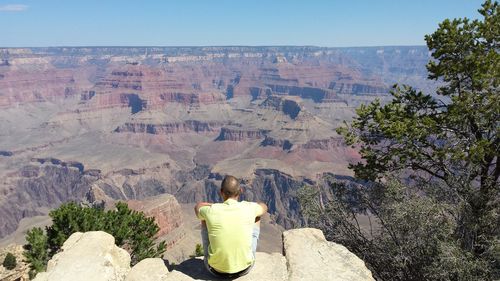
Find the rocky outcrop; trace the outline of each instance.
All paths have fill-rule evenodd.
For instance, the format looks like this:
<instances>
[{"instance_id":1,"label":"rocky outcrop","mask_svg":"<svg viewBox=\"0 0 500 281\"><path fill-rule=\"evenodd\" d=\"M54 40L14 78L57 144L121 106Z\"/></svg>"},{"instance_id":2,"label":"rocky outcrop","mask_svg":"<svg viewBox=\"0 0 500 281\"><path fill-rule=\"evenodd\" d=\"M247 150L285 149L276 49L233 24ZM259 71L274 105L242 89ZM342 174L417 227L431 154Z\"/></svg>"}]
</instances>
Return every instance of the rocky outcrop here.
<instances>
[{"instance_id":1,"label":"rocky outcrop","mask_svg":"<svg viewBox=\"0 0 500 281\"><path fill-rule=\"evenodd\" d=\"M296 118L302 110L300 106L297 101L277 96L270 96L259 106L266 108L270 108L281 112L288 116L292 119L296 119Z\"/></svg>"},{"instance_id":2,"label":"rocky outcrop","mask_svg":"<svg viewBox=\"0 0 500 281\"><path fill-rule=\"evenodd\" d=\"M145 133L149 134L162 135L180 133L187 133L191 132L198 133L206 133L215 132L219 130L223 124L219 122L206 122L195 120L186 120L188 121L181 122L158 124L132 123L126 123L116 128L114 132L121 133Z\"/></svg>"},{"instance_id":3,"label":"rocky outcrop","mask_svg":"<svg viewBox=\"0 0 500 281\"><path fill-rule=\"evenodd\" d=\"M305 99L312 99L313 101L318 103L330 100L335 100L336 96L336 93L327 89L324 89L312 87L305 87L293 86L274 84L267 84L266 86L270 88L274 93L278 94L287 95L298 96Z\"/></svg>"},{"instance_id":4,"label":"rocky outcrop","mask_svg":"<svg viewBox=\"0 0 500 281\"><path fill-rule=\"evenodd\" d=\"M47 272L40 273L36 276L35 281L97 280L108 281L170 281L213 280L214 278L205 270L202 258L193 258L174 266L170 272L161 259L144 259L130 269L130 257L126 251L114 245L114 237L104 232L73 233L64 244L61 252L55 255L49 262ZM246 275L236 279L244 281L259 281L263 280L276 281L298 280L305 281L374 281L373 277L362 261L344 247L335 243L326 241L321 231L316 229L295 229L284 232L283 255L276 253L270 254L258 252L256 256L256 263L250 272Z\"/></svg>"},{"instance_id":5,"label":"rocky outcrop","mask_svg":"<svg viewBox=\"0 0 500 281\"><path fill-rule=\"evenodd\" d=\"M141 200L131 200L127 201L129 207L134 210L143 212L148 217L153 217L160 229L156 236L160 237L171 232L182 224L181 208L174 196L167 194L164 194L152 197Z\"/></svg>"},{"instance_id":6,"label":"rocky outcrop","mask_svg":"<svg viewBox=\"0 0 500 281\"><path fill-rule=\"evenodd\" d=\"M168 276L169 272L162 259L155 258L148 258L143 260L138 263L130 270L125 279L125 281L166 281Z\"/></svg>"},{"instance_id":7,"label":"rocky outcrop","mask_svg":"<svg viewBox=\"0 0 500 281\"><path fill-rule=\"evenodd\" d=\"M48 264L46 272L37 274L35 281L61 281L65 280L80 281L86 281L90 280L99 281L122 281L125 277L130 269L130 255L123 249L116 246L114 237L104 232L99 231L82 233L78 232L71 235L64 243L61 249L62 251L52 257Z\"/></svg>"},{"instance_id":8,"label":"rocky outcrop","mask_svg":"<svg viewBox=\"0 0 500 281\"><path fill-rule=\"evenodd\" d=\"M50 158L33 158L32 157L31 162L36 162L41 164L48 163L49 163L63 167L75 168L79 170L82 174L85 171L84 166L82 163L75 161L63 161L59 159L48 157Z\"/></svg>"},{"instance_id":9,"label":"rocky outcrop","mask_svg":"<svg viewBox=\"0 0 500 281\"><path fill-rule=\"evenodd\" d=\"M295 178L280 171L272 169L259 169L255 171L255 177L249 185L244 185L243 199L250 201L259 201L266 202L269 208L269 212L274 220L283 227L287 229L293 228L301 225L301 220L299 212L299 203L295 195L298 189L302 187L307 181L307 180Z\"/></svg>"},{"instance_id":10,"label":"rocky outcrop","mask_svg":"<svg viewBox=\"0 0 500 281\"><path fill-rule=\"evenodd\" d=\"M285 139L278 139L268 136L266 136L264 140L261 143L262 146L270 146L279 147L283 149L284 150L289 150L293 147L293 143L289 140Z\"/></svg>"},{"instance_id":11,"label":"rocky outcrop","mask_svg":"<svg viewBox=\"0 0 500 281\"><path fill-rule=\"evenodd\" d=\"M329 150L340 147L345 147L345 143L342 137L330 137L332 138L324 139L316 139L310 140L304 144L303 143L300 147L304 149L314 149Z\"/></svg>"},{"instance_id":12,"label":"rocky outcrop","mask_svg":"<svg viewBox=\"0 0 500 281\"><path fill-rule=\"evenodd\" d=\"M231 127L222 127L219 135L216 139L216 141L245 141L263 139L270 130L256 129L247 129Z\"/></svg>"},{"instance_id":13,"label":"rocky outcrop","mask_svg":"<svg viewBox=\"0 0 500 281\"><path fill-rule=\"evenodd\" d=\"M133 200L131 204L157 218L161 231L160 235L164 235L181 223L179 205L173 196L166 194L168 185L150 177L148 173L164 171L168 171L169 167L168 163L148 169L123 169L104 175L98 170L85 170L83 164L75 161L65 161L55 158L33 158L30 165L26 165L20 168L10 179L15 187L6 194L4 198L0 198L0 237L3 237L15 231L21 218L47 214L40 211L58 207L62 203L70 201L81 202L87 202L98 205L108 202L107 206L113 207L116 200ZM140 200L146 200L143 204Z\"/></svg>"},{"instance_id":14,"label":"rocky outcrop","mask_svg":"<svg viewBox=\"0 0 500 281\"><path fill-rule=\"evenodd\" d=\"M288 139L278 139L268 136L266 136L264 140L261 142L261 146L270 146L279 147L285 150L289 150L293 147L299 149L312 149L327 150L331 150L339 148L344 148L346 147L345 143L343 139L339 137L333 137L326 139L312 139L303 144L295 145Z\"/></svg>"},{"instance_id":15,"label":"rocky outcrop","mask_svg":"<svg viewBox=\"0 0 500 281\"><path fill-rule=\"evenodd\" d=\"M38 215L45 214L38 210L42 209L58 207L61 203L69 201L81 202L84 198L90 187L99 178L88 174L83 171L83 167L76 162L64 162L51 158L49 159L38 159L31 164L22 167L17 174L11 178L14 188L2 198L0 200L0 238L12 232L17 228L19 221L23 218Z\"/></svg>"},{"instance_id":16,"label":"rocky outcrop","mask_svg":"<svg viewBox=\"0 0 500 281\"><path fill-rule=\"evenodd\" d=\"M342 245L327 241L320 230L310 228L308 229L296 229L283 232L283 248L287 261L289 281L301 281L305 280L326 281L345 281L349 280L364 281L374 281L371 273L366 267L364 262Z\"/></svg>"},{"instance_id":17,"label":"rocky outcrop","mask_svg":"<svg viewBox=\"0 0 500 281\"><path fill-rule=\"evenodd\" d=\"M389 88L379 84L379 85L376 84L372 85L368 83L363 84L361 83L357 83L353 81L346 82L338 81L334 81L330 83L328 88L335 91L340 94L352 94L357 95L376 94L387 93L389 90Z\"/></svg>"},{"instance_id":18,"label":"rocky outcrop","mask_svg":"<svg viewBox=\"0 0 500 281\"><path fill-rule=\"evenodd\" d=\"M242 183L243 191L241 200L267 202L272 219L285 228L291 228L301 226L301 219L299 211L299 204L295 194L297 190L306 184L312 184L311 179L299 178L295 178L283 172L273 169L257 169L254 174L254 178L251 181ZM164 183L167 192L173 194L180 203L194 203L202 201L213 202L220 202L220 197L219 193L220 187L220 181L224 176L217 173L211 173L207 166L199 166L191 171L180 171L177 175L177 180L168 184Z\"/></svg>"}]
</instances>

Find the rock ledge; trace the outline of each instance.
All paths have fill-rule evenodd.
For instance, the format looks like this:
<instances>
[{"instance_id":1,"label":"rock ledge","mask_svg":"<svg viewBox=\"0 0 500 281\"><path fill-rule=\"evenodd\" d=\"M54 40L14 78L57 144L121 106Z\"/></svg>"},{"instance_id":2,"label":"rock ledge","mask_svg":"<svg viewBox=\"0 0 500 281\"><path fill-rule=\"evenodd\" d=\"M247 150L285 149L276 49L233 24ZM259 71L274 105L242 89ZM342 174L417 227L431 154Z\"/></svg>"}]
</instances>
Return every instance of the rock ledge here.
<instances>
[{"instance_id":1,"label":"rock ledge","mask_svg":"<svg viewBox=\"0 0 500 281\"><path fill-rule=\"evenodd\" d=\"M49 262L47 271L37 275L34 281L92 280L101 281L163 281L216 280L205 271L202 258L194 258L187 260L176 266L172 271L168 270L162 259L145 259L130 269L130 257L128 253L114 244L114 238L105 232L98 231L83 233L75 233L65 242L60 253L56 254ZM364 262L341 245L326 241L322 231L315 229L305 228L285 231L283 235L283 248L284 256L277 253L270 254L258 252L255 266L249 274L237 279L244 281L264 280L275 281L315 280L344 281L374 281L371 273L365 266Z\"/></svg>"}]
</instances>

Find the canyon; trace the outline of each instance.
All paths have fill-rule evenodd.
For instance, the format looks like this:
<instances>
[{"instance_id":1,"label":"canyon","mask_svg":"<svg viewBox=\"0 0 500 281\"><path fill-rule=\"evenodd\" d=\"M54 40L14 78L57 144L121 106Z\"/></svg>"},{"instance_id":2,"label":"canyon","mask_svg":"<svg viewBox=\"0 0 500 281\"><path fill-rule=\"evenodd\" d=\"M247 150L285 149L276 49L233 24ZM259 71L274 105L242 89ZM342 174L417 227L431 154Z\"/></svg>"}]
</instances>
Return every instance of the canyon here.
<instances>
[{"instance_id":1,"label":"canyon","mask_svg":"<svg viewBox=\"0 0 500 281\"><path fill-rule=\"evenodd\" d=\"M288 46L276 47L63 47L41 48L0 48L0 239L0 245L16 239L30 226L46 218L49 210L69 201L103 204L122 200L162 220L162 235L174 231L173 244L189 236L183 211L197 201L219 201L218 189L224 175L230 174L240 178L244 190L243 199L265 201L269 207L269 233L301 226L300 209L296 193L303 185L316 185L326 191L329 187L322 184L322 177L328 173L356 184L347 165L360 160L357 149L346 145L334 129L353 119L357 106L378 99L383 102L389 100L389 90L394 83L406 83L424 91L431 91L436 85L427 81L425 65L429 59L428 49L422 46L338 48ZM174 197L163 200L164 193Z\"/></svg>"}]
</instances>

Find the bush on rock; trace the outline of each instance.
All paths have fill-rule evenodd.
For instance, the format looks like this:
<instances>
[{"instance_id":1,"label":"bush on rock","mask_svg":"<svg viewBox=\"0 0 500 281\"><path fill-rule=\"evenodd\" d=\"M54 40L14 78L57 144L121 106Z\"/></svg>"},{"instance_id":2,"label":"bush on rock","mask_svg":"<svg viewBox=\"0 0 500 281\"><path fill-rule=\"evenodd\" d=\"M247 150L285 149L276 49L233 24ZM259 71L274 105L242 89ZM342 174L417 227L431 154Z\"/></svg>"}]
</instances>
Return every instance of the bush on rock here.
<instances>
[{"instance_id":1,"label":"bush on rock","mask_svg":"<svg viewBox=\"0 0 500 281\"><path fill-rule=\"evenodd\" d=\"M26 238L28 243L24 246L26 250L24 254L31 265L32 273L40 272L45 270L48 260L61 249L64 242L75 232L104 231L114 236L116 245L125 249L130 252L132 265L137 264L141 259L159 257L164 253L166 247L164 241L155 246L154 238L160 229L153 218L147 218L143 213L129 209L127 204L122 202L117 203L115 210L106 211L101 208L82 206L71 201L48 213L52 219L52 225L46 228L45 232L40 228L35 228L28 231Z\"/></svg>"}]
</instances>

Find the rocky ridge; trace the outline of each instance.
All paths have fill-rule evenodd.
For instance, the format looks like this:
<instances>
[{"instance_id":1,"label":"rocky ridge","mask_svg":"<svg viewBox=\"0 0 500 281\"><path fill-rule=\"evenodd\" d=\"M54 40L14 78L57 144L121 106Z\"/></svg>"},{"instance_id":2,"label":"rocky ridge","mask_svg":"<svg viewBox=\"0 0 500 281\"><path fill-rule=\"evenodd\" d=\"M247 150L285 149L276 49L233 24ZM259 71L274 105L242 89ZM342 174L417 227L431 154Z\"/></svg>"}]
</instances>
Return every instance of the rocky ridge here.
<instances>
[{"instance_id":1,"label":"rocky ridge","mask_svg":"<svg viewBox=\"0 0 500 281\"><path fill-rule=\"evenodd\" d=\"M130 269L130 258L127 252L114 245L114 237L104 232L74 233L64 244L61 252L55 255L49 262L47 272L39 273L34 280L39 281L81 280L112 281L134 281L203 280L215 280L204 269L202 258L192 258L168 269L163 260L159 259L144 259ZM364 262L350 252L344 247L335 243L326 241L321 231L314 229L295 229L284 232L283 255L276 254L257 253L255 266L248 275L239 278L236 280L260 280L283 281L287 280L364 281L374 280L369 270L365 267Z\"/></svg>"},{"instance_id":2,"label":"rocky ridge","mask_svg":"<svg viewBox=\"0 0 500 281\"><path fill-rule=\"evenodd\" d=\"M167 194L162 194L162 195L150 197L142 200L131 200L127 201L129 208L144 213L146 217L152 217L155 219L155 223L159 226L159 230L156 236L159 239L165 240L167 247L175 244L179 240L186 234L178 231L184 222L182 220L182 213L181 208L174 196Z\"/></svg>"}]
</instances>

